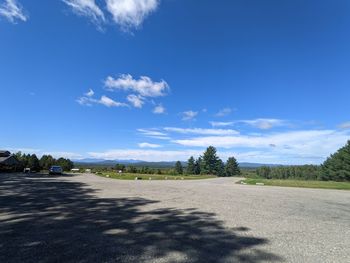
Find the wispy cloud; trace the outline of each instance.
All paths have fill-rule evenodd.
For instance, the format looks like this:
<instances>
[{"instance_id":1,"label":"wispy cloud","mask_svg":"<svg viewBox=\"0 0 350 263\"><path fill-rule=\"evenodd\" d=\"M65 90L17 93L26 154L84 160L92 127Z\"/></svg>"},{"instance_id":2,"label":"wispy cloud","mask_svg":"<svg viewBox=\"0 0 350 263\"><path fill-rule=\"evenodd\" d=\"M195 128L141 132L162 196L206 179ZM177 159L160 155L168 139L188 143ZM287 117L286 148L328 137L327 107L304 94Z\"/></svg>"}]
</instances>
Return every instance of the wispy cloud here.
<instances>
[{"instance_id":1,"label":"wispy cloud","mask_svg":"<svg viewBox=\"0 0 350 263\"><path fill-rule=\"evenodd\" d=\"M91 97L95 94L93 90L91 88L86 94L85 92L85 96L90 97Z\"/></svg>"},{"instance_id":2,"label":"wispy cloud","mask_svg":"<svg viewBox=\"0 0 350 263\"><path fill-rule=\"evenodd\" d=\"M137 95L132 94L127 96L127 100L131 103L131 105L137 108L142 108L144 103L144 98L142 96L138 95Z\"/></svg>"},{"instance_id":3,"label":"wispy cloud","mask_svg":"<svg viewBox=\"0 0 350 263\"><path fill-rule=\"evenodd\" d=\"M96 0L61 0L65 3L69 6L70 6L74 13L78 15L87 17L95 24L99 26L101 23L105 22L105 17L103 12L98 6L95 1Z\"/></svg>"},{"instance_id":4,"label":"wispy cloud","mask_svg":"<svg viewBox=\"0 0 350 263\"><path fill-rule=\"evenodd\" d=\"M137 129L138 132L142 134L142 135L147 137L159 139L164 140L170 140L170 138L167 133L162 132L156 129Z\"/></svg>"},{"instance_id":5,"label":"wispy cloud","mask_svg":"<svg viewBox=\"0 0 350 263\"><path fill-rule=\"evenodd\" d=\"M0 5L0 16L4 17L5 18L10 22L12 23L16 23L19 19L20 20L24 22L28 20L28 16L21 5L15 0L5 0L5 2L1 4Z\"/></svg>"},{"instance_id":6,"label":"wispy cloud","mask_svg":"<svg viewBox=\"0 0 350 263\"><path fill-rule=\"evenodd\" d=\"M77 101L80 105L91 106L94 104L99 104L103 105L107 107L128 107L129 105L125 103L119 102L116 101L104 95L99 99L95 99L91 97L81 97L77 99Z\"/></svg>"},{"instance_id":7,"label":"wispy cloud","mask_svg":"<svg viewBox=\"0 0 350 263\"><path fill-rule=\"evenodd\" d=\"M165 107L164 107L161 105L156 105L158 106L154 107L153 112L155 114L164 114L166 111Z\"/></svg>"},{"instance_id":8,"label":"wispy cloud","mask_svg":"<svg viewBox=\"0 0 350 263\"><path fill-rule=\"evenodd\" d=\"M145 142L144 143L140 143L137 145L141 148L158 148L162 147L162 146L158 144L154 144Z\"/></svg>"},{"instance_id":9,"label":"wispy cloud","mask_svg":"<svg viewBox=\"0 0 350 263\"><path fill-rule=\"evenodd\" d=\"M228 115L232 113L233 110L230 108L224 108L220 110L214 115L217 117L223 117Z\"/></svg>"},{"instance_id":10,"label":"wispy cloud","mask_svg":"<svg viewBox=\"0 0 350 263\"><path fill-rule=\"evenodd\" d=\"M184 134L189 134L208 135L235 135L239 134L239 132L235 130L227 129L211 129L195 128L189 129L191 128L183 128L169 127L165 127L164 130L168 132L172 132Z\"/></svg>"},{"instance_id":11,"label":"wispy cloud","mask_svg":"<svg viewBox=\"0 0 350 263\"><path fill-rule=\"evenodd\" d=\"M143 22L146 17L157 9L160 0L106 0L107 9L112 16L114 22L120 26L122 30L127 31L133 28L138 28Z\"/></svg>"},{"instance_id":12,"label":"wispy cloud","mask_svg":"<svg viewBox=\"0 0 350 263\"><path fill-rule=\"evenodd\" d=\"M134 92L138 94L143 97L159 97L167 95L169 89L169 85L163 80L157 82L153 81L150 77L145 76L141 76L138 80L133 78L130 74L123 74L116 78L110 77L109 75L105 81L105 87L111 90L120 90Z\"/></svg>"},{"instance_id":13,"label":"wispy cloud","mask_svg":"<svg viewBox=\"0 0 350 263\"><path fill-rule=\"evenodd\" d=\"M222 122L210 121L212 122L208 122L214 127L222 127L233 126L234 124L234 122Z\"/></svg>"},{"instance_id":14,"label":"wispy cloud","mask_svg":"<svg viewBox=\"0 0 350 263\"><path fill-rule=\"evenodd\" d=\"M195 118L198 114L198 112L190 110L191 111L186 111L181 113L182 115L182 120L186 121L189 120L194 120Z\"/></svg>"},{"instance_id":15,"label":"wispy cloud","mask_svg":"<svg viewBox=\"0 0 350 263\"><path fill-rule=\"evenodd\" d=\"M237 122L239 123L243 123L251 126L257 128L265 130L270 129L275 127L288 125L288 124L285 120L275 119L271 119L259 118L261 119L247 120L242 120Z\"/></svg>"},{"instance_id":16,"label":"wispy cloud","mask_svg":"<svg viewBox=\"0 0 350 263\"><path fill-rule=\"evenodd\" d=\"M210 145L223 148L242 148L246 149L250 148L256 150L260 150L267 153L271 152L283 159L286 155L295 156L301 159L303 155L306 159L311 159L311 157L320 159L325 158L331 153L335 151L346 143L350 136L349 132L343 132L332 130L302 130L300 131L291 131L276 133L272 133L260 135L246 135L224 136L208 136L185 139L173 140L174 143L189 147L206 147Z\"/></svg>"},{"instance_id":17,"label":"wispy cloud","mask_svg":"<svg viewBox=\"0 0 350 263\"><path fill-rule=\"evenodd\" d=\"M90 157L95 158L110 160L123 159L128 159L148 161L152 162L155 161L157 162L162 161L187 160L191 156L199 156L201 153L201 151L195 150L185 150L181 151L161 150L137 149L113 149L115 150L110 150L102 152L90 152L88 153Z\"/></svg>"},{"instance_id":18,"label":"wispy cloud","mask_svg":"<svg viewBox=\"0 0 350 263\"><path fill-rule=\"evenodd\" d=\"M341 129L350 129L350 121L348 122L341 123L340 125L337 126Z\"/></svg>"}]
</instances>

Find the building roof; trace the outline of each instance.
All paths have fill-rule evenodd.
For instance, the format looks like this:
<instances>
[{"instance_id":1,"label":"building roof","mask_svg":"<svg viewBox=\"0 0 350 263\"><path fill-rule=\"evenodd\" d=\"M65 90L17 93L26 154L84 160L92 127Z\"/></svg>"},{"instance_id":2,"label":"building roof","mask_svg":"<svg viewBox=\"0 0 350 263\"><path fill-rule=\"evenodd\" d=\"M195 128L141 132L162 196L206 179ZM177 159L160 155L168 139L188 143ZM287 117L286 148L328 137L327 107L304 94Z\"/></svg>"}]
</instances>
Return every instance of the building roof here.
<instances>
[{"instance_id":1,"label":"building roof","mask_svg":"<svg viewBox=\"0 0 350 263\"><path fill-rule=\"evenodd\" d=\"M0 157L0 166L1 164L4 165L18 165L19 163L19 162L15 156L11 155L7 157Z\"/></svg>"},{"instance_id":2,"label":"building roof","mask_svg":"<svg viewBox=\"0 0 350 263\"><path fill-rule=\"evenodd\" d=\"M0 150L0 157L7 157L11 156L11 153L8 151L4 150Z\"/></svg>"}]
</instances>

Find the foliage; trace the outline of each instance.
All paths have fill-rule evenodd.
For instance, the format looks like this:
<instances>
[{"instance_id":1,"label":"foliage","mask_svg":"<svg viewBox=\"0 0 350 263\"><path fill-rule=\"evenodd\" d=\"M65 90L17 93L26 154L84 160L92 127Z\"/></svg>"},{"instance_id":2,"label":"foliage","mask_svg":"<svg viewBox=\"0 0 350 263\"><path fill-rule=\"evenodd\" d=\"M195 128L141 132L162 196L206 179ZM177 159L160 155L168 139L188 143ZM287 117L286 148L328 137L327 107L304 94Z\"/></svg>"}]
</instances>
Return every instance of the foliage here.
<instances>
[{"instance_id":1,"label":"foliage","mask_svg":"<svg viewBox=\"0 0 350 263\"><path fill-rule=\"evenodd\" d=\"M183 167L180 161L177 161L175 165L175 170L177 174L183 174Z\"/></svg>"},{"instance_id":2,"label":"foliage","mask_svg":"<svg viewBox=\"0 0 350 263\"><path fill-rule=\"evenodd\" d=\"M350 141L348 141L346 145L338 150L337 152L333 154L324 162L322 166L322 170L320 174L320 179L323 180L346 181L350 181Z\"/></svg>"},{"instance_id":3,"label":"foliage","mask_svg":"<svg viewBox=\"0 0 350 263\"><path fill-rule=\"evenodd\" d=\"M229 157L231 158L228 158L225 168L225 172L226 176L237 176L241 174L237 160L233 157Z\"/></svg>"},{"instance_id":4,"label":"foliage","mask_svg":"<svg viewBox=\"0 0 350 263\"><path fill-rule=\"evenodd\" d=\"M350 182L343 182L325 181L303 180L294 180L286 179L282 180L278 179L253 179L249 178L242 181L243 183L251 185L255 185L258 183L270 186L292 187L314 188L328 189L349 190L350 190Z\"/></svg>"},{"instance_id":5,"label":"foliage","mask_svg":"<svg viewBox=\"0 0 350 263\"><path fill-rule=\"evenodd\" d=\"M211 174L218 175L219 163L218 165L219 159L219 158L217 155L216 148L212 146L209 146L206 150L203 155L203 158L201 164L201 174Z\"/></svg>"},{"instance_id":6,"label":"foliage","mask_svg":"<svg viewBox=\"0 0 350 263\"><path fill-rule=\"evenodd\" d=\"M196 174L196 167L195 160L193 156L191 156L188 161L187 164L187 174L192 175Z\"/></svg>"},{"instance_id":7,"label":"foliage","mask_svg":"<svg viewBox=\"0 0 350 263\"><path fill-rule=\"evenodd\" d=\"M257 168L256 172L259 177L269 179L294 179L313 180L317 180L320 174L320 166L312 165L301 165L299 166L287 166L269 167L265 166L258 168Z\"/></svg>"},{"instance_id":8,"label":"foliage","mask_svg":"<svg viewBox=\"0 0 350 263\"><path fill-rule=\"evenodd\" d=\"M195 162L195 174L197 175L201 174L201 169L202 157L199 157Z\"/></svg>"},{"instance_id":9,"label":"foliage","mask_svg":"<svg viewBox=\"0 0 350 263\"><path fill-rule=\"evenodd\" d=\"M21 171L24 168L29 168L33 171L48 170L51 166L56 165L57 165L61 166L64 171L68 171L72 169L74 167L74 163L70 160L69 159L61 158L57 159L57 160L50 155L43 155L39 160L35 154L22 154L21 152L17 152L15 155L20 162L21 163L20 167Z\"/></svg>"}]
</instances>

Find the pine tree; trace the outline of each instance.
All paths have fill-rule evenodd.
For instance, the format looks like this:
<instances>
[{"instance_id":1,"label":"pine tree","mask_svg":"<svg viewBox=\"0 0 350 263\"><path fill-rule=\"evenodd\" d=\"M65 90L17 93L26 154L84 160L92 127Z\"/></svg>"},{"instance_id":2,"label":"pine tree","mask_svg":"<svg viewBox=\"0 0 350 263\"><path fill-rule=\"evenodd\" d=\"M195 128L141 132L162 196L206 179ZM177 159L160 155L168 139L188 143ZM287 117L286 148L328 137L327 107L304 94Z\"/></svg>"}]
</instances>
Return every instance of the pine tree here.
<instances>
[{"instance_id":1,"label":"pine tree","mask_svg":"<svg viewBox=\"0 0 350 263\"><path fill-rule=\"evenodd\" d=\"M180 161L177 161L175 165L175 172L178 174L183 174L183 167Z\"/></svg>"},{"instance_id":2,"label":"pine tree","mask_svg":"<svg viewBox=\"0 0 350 263\"><path fill-rule=\"evenodd\" d=\"M201 174L201 167L202 159L200 156L195 162L195 174L197 175Z\"/></svg>"},{"instance_id":3,"label":"pine tree","mask_svg":"<svg viewBox=\"0 0 350 263\"><path fill-rule=\"evenodd\" d=\"M31 154L33 155L29 155L28 160L28 167L32 170L38 172L41 170L39 160L35 154Z\"/></svg>"},{"instance_id":4,"label":"pine tree","mask_svg":"<svg viewBox=\"0 0 350 263\"><path fill-rule=\"evenodd\" d=\"M322 167L322 171L320 177L320 179L324 180L345 181L350 181L350 140L349 140L346 145L333 154L323 163Z\"/></svg>"},{"instance_id":5,"label":"pine tree","mask_svg":"<svg viewBox=\"0 0 350 263\"><path fill-rule=\"evenodd\" d=\"M218 176L222 177L226 176L225 170L225 166L222 160L220 159L218 159L216 165L216 169L215 174Z\"/></svg>"},{"instance_id":6,"label":"pine tree","mask_svg":"<svg viewBox=\"0 0 350 263\"><path fill-rule=\"evenodd\" d=\"M188 161L187 164L187 174L191 175L195 174L195 160L193 156L191 156Z\"/></svg>"},{"instance_id":7,"label":"pine tree","mask_svg":"<svg viewBox=\"0 0 350 263\"><path fill-rule=\"evenodd\" d=\"M218 175L219 159L216 152L216 148L212 146L209 146L206 150L203 155L203 158L201 164L201 174L209 174Z\"/></svg>"},{"instance_id":8,"label":"pine tree","mask_svg":"<svg viewBox=\"0 0 350 263\"><path fill-rule=\"evenodd\" d=\"M239 166L237 161L234 157L229 157L225 166L225 170L226 176L235 176L240 175L241 172L240 171Z\"/></svg>"}]
</instances>

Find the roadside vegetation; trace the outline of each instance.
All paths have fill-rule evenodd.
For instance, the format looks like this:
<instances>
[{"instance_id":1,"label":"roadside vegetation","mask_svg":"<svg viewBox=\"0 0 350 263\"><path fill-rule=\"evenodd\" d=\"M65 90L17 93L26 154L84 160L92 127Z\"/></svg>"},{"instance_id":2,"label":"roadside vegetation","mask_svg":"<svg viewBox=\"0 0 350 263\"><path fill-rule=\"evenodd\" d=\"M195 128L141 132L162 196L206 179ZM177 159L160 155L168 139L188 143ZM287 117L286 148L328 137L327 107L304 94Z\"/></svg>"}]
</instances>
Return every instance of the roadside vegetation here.
<instances>
[{"instance_id":1,"label":"roadside vegetation","mask_svg":"<svg viewBox=\"0 0 350 263\"><path fill-rule=\"evenodd\" d=\"M291 179L310 180L333 181L343 182L346 181L350 181L350 140L344 147L343 147L329 157L327 159L323 164L319 166L313 165L289 166L271 167L261 167L255 170L258 177L268 179Z\"/></svg>"},{"instance_id":2,"label":"roadside vegetation","mask_svg":"<svg viewBox=\"0 0 350 263\"><path fill-rule=\"evenodd\" d=\"M121 174L113 172L97 172L96 174L103 177L116 179L125 180L186 180L205 179L214 178L217 176L203 175L173 175L169 175L163 174L165 175L153 174L147 174L127 173L121 173Z\"/></svg>"},{"instance_id":3,"label":"roadside vegetation","mask_svg":"<svg viewBox=\"0 0 350 263\"><path fill-rule=\"evenodd\" d=\"M74 167L74 163L69 159L61 158L56 159L54 158L50 155L43 155L39 160L38 157L34 154L23 154L19 152L15 154L15 155L20 164L17 168L18 171L21 171L25 168L29 168L33 171L40 172L38 171L45 170L49 170L51 166L56 165L61 166L64 171L69 171Z\"/></svg>"},{"instance_id":4,"label":"roadside vegetation","mask_svg":"<svg viewBox=\"0 0 350 263\"><path fill-rule=\"evenodd\" d=\"M350 190L350 182L346 182L324 181L315 181L307 180L309 181L301 180L289 180L267 179L255 179L250 178L243 180L238 183L242 183L250 185L262 184L270 186L292 187L311 188L331 189L346 190Z\"/></svg>"}]
</instances>

